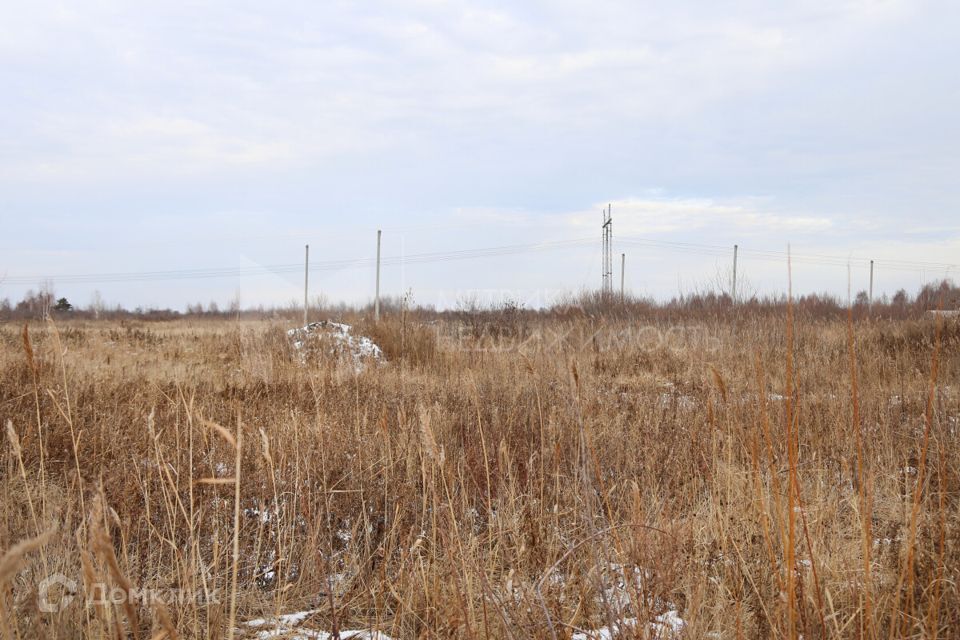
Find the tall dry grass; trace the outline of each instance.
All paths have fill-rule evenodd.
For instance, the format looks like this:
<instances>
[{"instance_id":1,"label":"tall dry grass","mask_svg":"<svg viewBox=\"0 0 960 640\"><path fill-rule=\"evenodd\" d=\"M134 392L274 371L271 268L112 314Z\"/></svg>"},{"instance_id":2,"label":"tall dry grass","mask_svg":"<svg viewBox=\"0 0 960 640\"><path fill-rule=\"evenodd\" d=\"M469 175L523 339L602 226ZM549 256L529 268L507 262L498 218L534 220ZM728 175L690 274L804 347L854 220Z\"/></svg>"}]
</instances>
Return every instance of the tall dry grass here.
<instances>
[{"instance_id":1,"label":"tall dry grass","mask_svg":"<svg viewBox=\"0 0 960 640\"><path fill-rule=\"evenodd\" d=\"M897 321L712 313L700 319L634 318L623 312L419 320L415 314L357 326L383 342L390 362L361 370L321 357L303 364L276 321L85 322L0 326L0 420L6 425L0 497L0 631L8 638L253 637L244 621L297 611L314 611L303 625L318 629L376 628L395 638L565 638L578 629L624 626L622 637L642 636L653 627L621 625L623 618L651 620L673 609L686 621L685 638L949 638L960 628L960 446L960 325L923 320ZM89 598L97 589L142 596L148 590L190 594L184 602ZM39 584L55 573L75 582L40 595ZM42 604L75 596L63 610L43 612Z\"/></svg>"}]
</instances>

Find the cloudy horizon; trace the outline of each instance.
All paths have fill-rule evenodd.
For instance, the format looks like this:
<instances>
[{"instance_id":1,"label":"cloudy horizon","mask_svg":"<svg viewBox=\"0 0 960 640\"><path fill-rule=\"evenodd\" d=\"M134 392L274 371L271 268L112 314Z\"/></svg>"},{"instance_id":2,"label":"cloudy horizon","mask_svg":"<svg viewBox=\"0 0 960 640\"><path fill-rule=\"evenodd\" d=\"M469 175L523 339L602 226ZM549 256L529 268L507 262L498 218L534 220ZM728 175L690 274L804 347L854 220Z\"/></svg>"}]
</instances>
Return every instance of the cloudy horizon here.
<instances>
[{"instance_id":1,"label":"cloudy horizon","mask_svg":"<svg viewBox=\"0 0 960 640\"><path fill-rule=\"evenodd\" d=\"M960 6L945 2L861 0L773 5L745 0L731 3L505 3L436 2L257 6L217 2L136 7L107 1L80 7L44 2L9 7L0 29L0 78L7 89L0 127L0 297L16 301L46 278L74 304L86 305L97 291L111 305L184 308L188 303L240 299L245 306L285 304L302 299L302 273L293 270L256 273L264 265L297 265L308 242L315 264L361 261L311 274L311 291L332 302L363 303L372 297L376 229L383 229L383 253L387 258L443 252L440 260L384 267L383 293L441 306L485 292L513 292L518 300L594 288L600 283L600 209L612 204L615 252L627 254L626 285L633 293L661 298L715 286L726 278L734 243L743 249L739 266L744 291L764 294L787 290L786 247L803 257L793 269L794 291L847 295L849 262L853 290L866 288L866 260L877 260L877 296L955 275L960 236L956 111L960 105L956 68ZM447 255L463 250L571 241L560 246L456 260ZM226 277L118 278L115 274L237 268Z\"/></svg>"}]
</instances>

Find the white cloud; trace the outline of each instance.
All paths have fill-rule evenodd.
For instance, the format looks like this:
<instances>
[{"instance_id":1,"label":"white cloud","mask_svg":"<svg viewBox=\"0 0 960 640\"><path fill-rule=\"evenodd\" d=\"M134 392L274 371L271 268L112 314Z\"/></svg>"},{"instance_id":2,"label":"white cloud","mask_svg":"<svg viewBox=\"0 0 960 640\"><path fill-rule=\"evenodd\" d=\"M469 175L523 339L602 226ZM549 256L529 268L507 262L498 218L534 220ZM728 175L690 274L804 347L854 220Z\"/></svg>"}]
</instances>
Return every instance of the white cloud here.
<instances>
[{"instance_id":1,"label":"white cloud","mask_svg":"<svg viewBox=\"0 0 960 640\"><path fill-rule=\"evenodd\" d=\"M599 226L602 209L611 204L616 234L630 236L685 232L701 232L708 229L721 229L726 233L734 232L753 235L780 232L801 234L820 233L833 229L834 223L830 217L774 213L764 208L764 199L746 198L736 201L720 201L700 198L664 197L629 198L595 205L593 211L568 214L564 218L569 226L582 229L592 229Z\"/></svg>"},{"instance_id":2,"label":"white cloud","mask_svg":"<svg viewBox=\"0 0 960 640\"><path fill-rule=\"evenodd\" d=\"M828 13L814 4L778 14L745 3L728 12L706 6L690 13L665 5L601 4L587 12L577 5L490 9L463 2L406 6L297 5L261 12L213 2L199 9L165 5L142 10L108 2L79 11L20 9L12 11L0 42L0 58L20 83L30 82L51 98L19 108L8 100L0 111L10 136L31 152L0 158L0 175L15 180L30 176L118 179L147 169L161 175L256 164L264 167L329 160L341 154L402 153L412 144L447 146L451 132L499 128L506 134L519 127L597 129L644 120L647 125L672 123L704 113L719 101L757 92L778 76L839 54L852 36L889 21L898 4L859 1L842 4ZM70 129L45 136L44 122L72 121ZM52 145L40 152L30 141L44 136ZM60 82L71 95L57 95Z\"/></svg>"}]
</instances>

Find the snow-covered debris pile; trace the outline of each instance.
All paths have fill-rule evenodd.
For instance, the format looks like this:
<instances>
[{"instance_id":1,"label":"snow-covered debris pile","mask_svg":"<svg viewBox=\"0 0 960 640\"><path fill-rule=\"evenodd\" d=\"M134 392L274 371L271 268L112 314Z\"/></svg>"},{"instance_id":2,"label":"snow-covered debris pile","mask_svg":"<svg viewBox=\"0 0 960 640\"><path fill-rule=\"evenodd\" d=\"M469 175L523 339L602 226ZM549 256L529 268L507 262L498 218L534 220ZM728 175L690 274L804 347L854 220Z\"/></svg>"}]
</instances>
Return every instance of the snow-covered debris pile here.
<instances>
[{"instance_id":1,"label":"snow-covered debris pile","mask_svg":"<svg viewBox=\"0 0 960 640\"><path fill-rule=\"evenodd\" d=\"M272 618L264 618L252 620L245 623L246 629L238 630L242 637L252 637L261 640L273 639L296 640L331 640L335 635L330 632L314 630L303 625L305 621L319 611L310 610L282 615ZM392 640L389 636L381 632L372 630L341 630L338 637L342 640ZM253 632L253 636L245 635Z\"/></svg>"},{"instance_id":2,"label":"snow-covered debris pile","mask_svg":"<svg viewBox=\"0 0 960 640\"><path fill-rule=\"evenodd\" d=\"M300 352L302 358L306 359L310 354L325 353L343 360L348 360L358 366L369 360L379 361L384 359L382 349L367 336L356 336L351 333L352 327L346 324L329 321L312 322L304 327L289 330L287 334L293 342L294 348Z\"/></svg>"}]
</instances>

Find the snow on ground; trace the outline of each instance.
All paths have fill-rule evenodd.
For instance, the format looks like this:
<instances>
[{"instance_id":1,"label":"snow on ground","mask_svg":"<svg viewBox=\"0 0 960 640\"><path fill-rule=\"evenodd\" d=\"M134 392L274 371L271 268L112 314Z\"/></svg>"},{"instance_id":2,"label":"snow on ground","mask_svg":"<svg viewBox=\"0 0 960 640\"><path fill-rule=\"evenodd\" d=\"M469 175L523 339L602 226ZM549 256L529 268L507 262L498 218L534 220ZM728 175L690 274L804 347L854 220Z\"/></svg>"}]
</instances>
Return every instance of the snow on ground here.
<instances>
[{"instance_id":1,"label":"snow on ground","mask_svg":"<svg viewBox=\"0 0 960 640\"><path fill-rule=\"evenodd\" d=\"M292 339L294 348L299 352L304 359L310 350L320 348L336 357L351 360L357 368L362 368L365 361L370 360L379 361L384 359L382 349L367 336L356 336L351 333L352 327L346 324L329 321L312 322L303 327L292 329L286 333Z\"/></svg>"},{"instance_id":2,"label":"snow on ground","mask_svg":"<svg viewBox=\"0 0 960 640\"><path fill-rule=\"evenodd\" d=\"M254 638L258 640L332 640L335 636L330 632L311 629L302 624L320 610L309 610L295 613L281 615L274 618L259 618L244 623L245 629L239 630L241 637ZM679 638L686 624L674 609L657 616L653 621L648 623L649 637L664 639ZM622 632L636 629L639 621L635 618L627 618L614 624L612 628L605 626L594 630L578 631L572 634L571 640L616 640ZM393 640L383 632L368 629L339 630L339 640ZM253 636L243 634L253 632Z\"/></svg>"},{"instance_id":3,"label":"snow on ground","mask_svg":"<svg viewBox=\"0 0 960 640\"><path fill-rule=\"evenodd\" d=\"M244 622L246 629L239 630L241 634L251 629L254 636L245 636L263 640L277 639L282 640L331 640L334 636L331 632L315 630L302 626L304 622L320 610L310 610L281 615L274 618L262 618ZM381 632L373 630L340 630L339 635L340 640L393 640L388 636Z\"/></svg>"},{"instance_id":4,"label":"snow on ground","mask_svg":"<svg viewBox=\"0 0 960 640\"><path fill-rule=\"evenodd\" d=\"M616 563L610 563L600 577L603 588L603 597L597 597L597 605L611 608L615 621L612 626L605 626L591 630L579 630L571 636L571 640L616 640L629 630L635 632L642 623L633 614L633 603L637 595L643 592L643 582L650 577L649 572L637 566L627 566ZM657 598L654 605L659 610L664 612L646 621L647 637L663 640L672 640L681 637L686 624L672 604Z\"/></svg>"},{"instance_id":5,"label":"snow on ground","mask_svg":"<svg viewBox=\"0 0 960 640\"><path fill-rule=\"evenodd\" d=\"M569 640L619 640L625 633L631 637L638 634L657 640L681 640L687 626L673 603L656 598L652 604L660 614L640 620L636 616L634 601L643 590L643 582L650 577L649 573L637 565L622 565L614 562L602 565L597 586L602 592L595 597L597 605L608 608L614 620L613 625L590 629L575 629ZM334 640L333 632L312 628L311 618L319 613L319 608L270 617L256 619L245 622L239 632L243 640ZM393 640L386 633L372 629L339 630L339 640ZM247 508L245 514L267 524L277 516L272 509ZM514 584L512 571L506 582L506 601L512 596L517 603L521 602L523 589ZM562 589L568 580L566 575L554 571L542 581ZM336 532L336 536L344 545L349 545L353 538L348 521ZM332 589L349 580L350 576L345 573L329 575L328 581Z\"/></svg>"},{"instance_id":6,"label":"snow on ground","mask_svg":"<svg viewBox=\"0 0 960 640\"><path fill-rule=\"evenodd\" d=\"M679 637L685 626L685 622L675 610L670 610L658 616L649 623L649 637L666 639ZM628 618L613 624L612 628L606 626L592 630L577 632L571 635L571 640L615 640L624 630L633 629L638 625L638 620L634 618Z\"/></svg>"}]
</instances>

